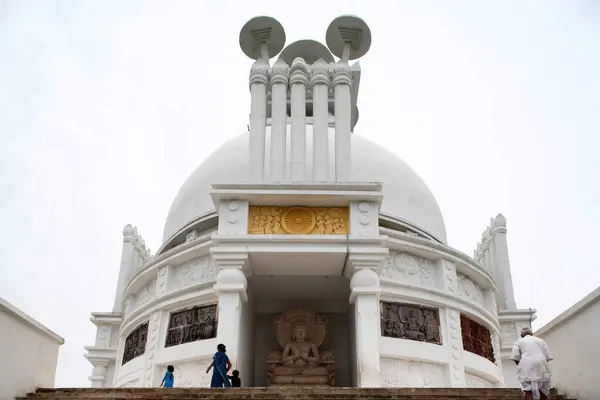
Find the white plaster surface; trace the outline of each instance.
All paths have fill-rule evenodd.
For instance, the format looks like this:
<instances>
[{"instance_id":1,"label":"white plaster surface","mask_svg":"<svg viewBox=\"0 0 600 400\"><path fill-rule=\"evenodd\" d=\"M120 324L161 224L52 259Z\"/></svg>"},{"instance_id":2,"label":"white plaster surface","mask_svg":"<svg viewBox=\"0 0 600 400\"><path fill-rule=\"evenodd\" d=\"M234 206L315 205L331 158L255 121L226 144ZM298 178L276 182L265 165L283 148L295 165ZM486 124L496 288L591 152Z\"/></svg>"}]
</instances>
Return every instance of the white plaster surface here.
<instances>
[{"instance_id":1,"label":"white plaster surface","mask_svg":"<svg viewBox=\"0 0 600 400\"><path fill-rule=\"evenodd\" d=\"M598 346L598 333L600 329L600 287L592 293L536 332L535 335L546 341L554 358L551 363L552 373L552 383L559 391L579 400L595 400L600 399L600 370L597 365L600 358L600 346Z\"/></svg>"},{"instance_id":2,"label":"white plaster surface","mask_svg":"<svg viewBox=\"0 0 600 400\"><path fill-rule=\"evenodd\" d=\"M380 363L380 370L382 387L424 387L428 388L445 387L450 387L446 365L418 362L409 360L390 358L381 358Z\"/></svg>"},{"instance_id":3,"label":"white plaster surface","mask_svg":"<svg viewBox=\"0 0 600 400\"><path fill-rule=\"evenodd\" d=\"M357 182L383 182L383 190L384 198L381 211L399 218L425 230L443 242L446 242L446 230L440 209L433 195L424 182L407 164L392 153L358 134L351 134L352 175L350 180ZM194 171L181 188L172 205L164 229L163 240L166 241L185 225L194 219L214 209L213 202L210 195L212 183L235 183L247 181L249 172L249 153L248 149L249 133L243 133L223 145L212 154ZM312 146L312 125L307 125L307 176L312 174L313 167ZM286 168L286 180L291 180L291 165L288 157ZM265 176L269 176L269 155L267 151L265 165ZM332 154L329 158L329 164L332 174L335 166L334 159ZM266 146L270 149L270 127L267 127ZM334 142L334 129L329 128L329 141Z\"/></svg>"},{"instance_id":4,"label":"white plaster surface","mask_svg":"<svg viewBox=\"0 0 600 400\"><path fill-rule=\"evenodd\" d=\"M476 375L468 374L467 373L465 377L466 383L466 387L469 388L491 388L495 387L495 385L487 380Z\"/></svg>"},{"instance_id":5,"label":"white plaster surface","mask_svg":"<svg viewBox=\"0 0 600 400\"><path fill-rule=\"evenodd\" d=\"M54 388L55 374L60 346L64 343L63 339L0 297L0 359L2 363L2 372L0 376L0 400L7 400L12 399L16 396L23 396L39 387Z\"/></svg>"}]
</instances>

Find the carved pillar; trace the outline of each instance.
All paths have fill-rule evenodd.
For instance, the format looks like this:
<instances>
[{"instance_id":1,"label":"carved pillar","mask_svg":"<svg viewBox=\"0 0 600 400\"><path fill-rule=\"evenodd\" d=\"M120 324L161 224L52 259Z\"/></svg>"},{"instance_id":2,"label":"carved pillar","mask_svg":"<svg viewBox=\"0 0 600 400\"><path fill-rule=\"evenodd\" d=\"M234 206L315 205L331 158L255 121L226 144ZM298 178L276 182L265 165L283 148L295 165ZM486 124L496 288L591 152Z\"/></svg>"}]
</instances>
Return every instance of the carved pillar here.
<instances>
[{"instance_id":1,"label":"carved pillar","mask_svg":"<svg viewBox=\"0 0 600 400\"><path fill-rule=\"evenodd\" d=\"M271 127L271 153L270 180L276 182L281 182L285 180L286 152L287 87L288 87L288 66L283 60L279 59L273 65L270 78L272 98Z\"/></svg>"},{"instance_id":2,"label":"carved pillar","mask_svg":"<svg viewBox=\"0 0 600 400\"><path fill-rule=\"evenodd\" d=\"M291 99L291 177L292 181L306 181L306 92L309 81L310 66L301 58L296 58L293 62L290 69Z\"/></svg>"},{"instance_id":3,"label":"carved pillar","mask_svg":"<svg viewBox=\"0 0 600 400\"><path fill-rule=\"evenodd\" d=\"M347 61L341 60L335 65L333 82L334 90L335 133L335 180L345 182L351 180L351 139L350 135L351 127L351 93L350 95L351 81L350 68Z\"/></svg>"},{"instance_id":4,"label":"carved pillar","mask_svg":"<svg viewBox=\"0 0 600 400\"><path fill-rule=\"evenodd\" d=\"M143 377L144 387L155 387L160 383L156 381L161 378L156 374L160 374L155 363L155 358L158 345L158 341L160 329L161 317L163 313L157 311L152 313L149 320L148 331L145 353L144 355L145 359L145 369Z\"/></svg>"},{"instance_id":5,"label":"carved pillar","mask_svg":"<svg viewBox=\"0 0 600 400\"><path fill-rule=\"evenodd\" d=\"M379 274L385 259L385 252L380 252L373 254L354 254L351 250L348 261L352 271L350 303L354 303L354 314L356 343L357 387L381 387L380 368L380 351L379 346L381 334L379 297L381 292Z\"/></svg>"},{"instance_id":6,"label":"carved pillar","mask_svg":"<svg viewBox=\"0 0 600 400\"><path fill-rule=\"evenodd\" d=\"M249 352L243 351L240 347L242 317L242 304L248 301L247 292L247 279L244 271L246 268L247 258L247 254L239 254L213 253L213 258L219 270L214 287L218 297L218 321L217 336L218 342L226 345L228 357L233 365L234 369L245 363L239 359Z\"/></svg>"},{"instance_id":7,"label":"carved pillar","mask_svg":"<svg viewBox=\"0 0 600 400\"><path fill-rule=\"evenodd\" d=\"M328 106L328 93L330 81L329 74L329 64L322 59L318 59L312 66L312 70L311 83L313 91L313 179L317 182L324 182L329 180L329 164L328 121L329 117Z\"/></svg>"},{"instance_id":8,"label":"carved pillar","mask_svg":"<svg viewBox=\"0 0 600 400\"><path fill-rule=\"evenodd\" d=\"M495 248L495 263L497 267L501 288L503 289L502 294L502 301L500 307L502 309L513 310L517 309L513 288L512 277L510 267L506 234L507 234L505 217L500 214L495 218L492 235Z\"/></svg>"},{"instance_id":9,"label":"carved pillar","mask_svg":"<svg viewBox=\"0 0 600 400\"><path fill-rule=\"evenodd\" d=\"M464 369L462 337L460 319L460 315L458 311L450 308L445 308L446 322L446 326L448 334L448 340L444 342L444 347L449 351L449 365L450 383L451 387L466 387L466 378Z\"/></svg>"},{"instance_id":10,"label":"carved pillar","mask_svg":"<svg viewBox=\"0 0 600 400\"><path fill-rule=\"evenodd\" d=\"M446 292L451 294L455 296L459 296L458 289L458 282L455 264L451 261L442 258L439 262L441 272L440 276L442 280L440 285L444 290Z\"/></svg>"},{"instance_id":11,"label":"carved pillar","mask_svg":"<svg viewBox=\"0 0 600 400\"><path fill-rule=\"evenodd\" d=\"M267 90L269 67L268 61L261 59L257 59L251 67L250 78L251 104L249 150L249 176L251 181L262 181L264 177L265 147L266 124L267 112Z\"/></svg>"},{"instance_id":12,"label":"carved pillar","mask_svg":"<svg viewBox=\"0 0 600 400\"><path fill-rule=\"evenodd\" d=\"M157 299L163 296L167 293L167 287L169 276L171 273L171 268L168 264L159 268L157 276L155 294L155 298Z\"/></svg>"}]
</instances>

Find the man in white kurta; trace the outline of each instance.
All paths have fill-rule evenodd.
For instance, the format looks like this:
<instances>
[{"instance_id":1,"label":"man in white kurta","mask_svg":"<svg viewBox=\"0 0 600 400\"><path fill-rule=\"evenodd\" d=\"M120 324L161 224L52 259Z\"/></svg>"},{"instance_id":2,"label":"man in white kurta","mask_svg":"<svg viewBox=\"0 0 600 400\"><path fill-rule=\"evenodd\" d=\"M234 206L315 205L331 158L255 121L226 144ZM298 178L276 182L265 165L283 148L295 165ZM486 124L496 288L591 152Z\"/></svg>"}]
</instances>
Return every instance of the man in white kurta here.
<instances>
[{"instance_id":1,"label":"man in white kurta","mask_svg":"<svg viewBox=\"0 0 600 400\"><path fill-rule=\"evenodd\" d=\"M552 357L546 342L540 338L534 337L530 328L524 328L521 333L521 339L517 340L513 346L511 358L517 365L517 372L518 378L522 386L526 399L547 400L551 386L551 371L549 365Z\"/></svg>"}]
</instances>

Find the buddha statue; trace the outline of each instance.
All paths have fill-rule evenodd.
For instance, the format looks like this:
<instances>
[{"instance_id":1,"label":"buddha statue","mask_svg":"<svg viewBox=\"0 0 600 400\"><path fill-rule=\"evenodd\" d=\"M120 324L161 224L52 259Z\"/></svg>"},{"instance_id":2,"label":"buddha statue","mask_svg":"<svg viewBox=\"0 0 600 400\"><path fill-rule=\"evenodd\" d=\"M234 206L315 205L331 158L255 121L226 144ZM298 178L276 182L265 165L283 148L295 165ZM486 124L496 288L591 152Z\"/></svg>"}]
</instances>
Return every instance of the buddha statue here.
<instances>
[{"instance_id":1,"label":"buddha statue","mask_svg":"<svg viewBox=\"0 0 600 400\"><path fill-rule=\"evenodd\" d=\"M268 362L268 386L275 385L334 386L335 366L331 352L320 353L319 348L325 338L325 318L304 310L298 310L284 314L276 319L278 331L278 339L283 348L282 351L270 352ZM313 333L314 339L310 337L309 332Z\"/></svg>"}]
</instances>

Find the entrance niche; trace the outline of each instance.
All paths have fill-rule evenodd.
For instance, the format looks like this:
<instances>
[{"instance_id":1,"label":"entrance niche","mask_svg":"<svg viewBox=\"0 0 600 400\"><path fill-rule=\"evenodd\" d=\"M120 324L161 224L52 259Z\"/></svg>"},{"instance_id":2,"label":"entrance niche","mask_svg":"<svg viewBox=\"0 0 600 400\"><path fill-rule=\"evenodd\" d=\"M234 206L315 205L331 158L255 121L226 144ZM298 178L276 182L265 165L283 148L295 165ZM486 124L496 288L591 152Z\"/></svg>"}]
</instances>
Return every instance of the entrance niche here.
<instances>
[{"instance_id":1,"label":"entrance niche","mask_svg":"<svg viewBox=\"0 0 600 400\"><path fill-rule=\"evenodd\" d=\"M350 349L351 334L354 330L349 317L350 306L348 302L350 292L348 279L341 277L312 276L254 276L249 279L249 288L254 298L254 386L352 386L351 374Z\"/></svg>"}]
</instances>

